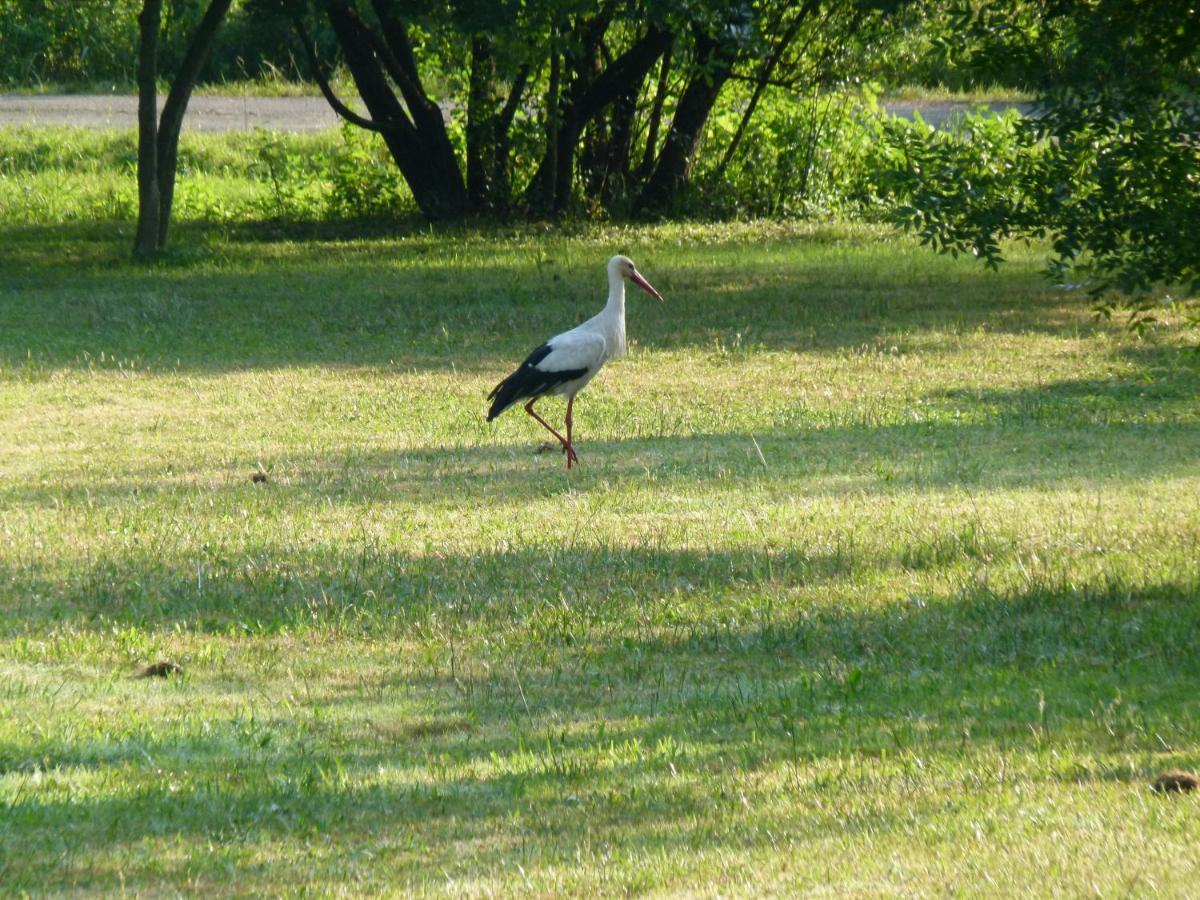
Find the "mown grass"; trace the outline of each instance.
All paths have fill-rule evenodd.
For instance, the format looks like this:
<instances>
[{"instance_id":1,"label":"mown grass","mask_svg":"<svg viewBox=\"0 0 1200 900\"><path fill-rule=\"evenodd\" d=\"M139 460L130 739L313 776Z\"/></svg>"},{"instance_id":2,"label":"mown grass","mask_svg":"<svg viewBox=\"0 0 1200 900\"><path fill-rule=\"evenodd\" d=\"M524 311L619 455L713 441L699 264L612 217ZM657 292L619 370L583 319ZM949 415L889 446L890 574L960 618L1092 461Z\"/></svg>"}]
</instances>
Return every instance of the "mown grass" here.
<instances>
[{"instance_id":1,"label":"mown grass","mask_svg":"<svg viewBox=\"0 0 1200 900\"><path fill-rule=\"evenodd\" d=\"M998 276L864 226L679 226L397 234L299 243L264 231L183 224L175 256L156 268L133 267L113 224L8 225L0 246L0 880L7 892L553 894L1189 893L1200 861L1198 797L1153 795L1148 782L1164 767L1200 767L1197 639L1200 621L1197 332L1171 313L1144 340L1089 318L1086 301L1043 284L1037 251L1019 248ZM592 314L603 299L603 261L626 251L667 298L665 307L630 296L631 353L589 386L576 408L581 468L570 473L522 415L484 423L484 393L535 342ZM134 679L140 666L167 657L183 665L182 678Z\"/></svg>"}]
</instances>

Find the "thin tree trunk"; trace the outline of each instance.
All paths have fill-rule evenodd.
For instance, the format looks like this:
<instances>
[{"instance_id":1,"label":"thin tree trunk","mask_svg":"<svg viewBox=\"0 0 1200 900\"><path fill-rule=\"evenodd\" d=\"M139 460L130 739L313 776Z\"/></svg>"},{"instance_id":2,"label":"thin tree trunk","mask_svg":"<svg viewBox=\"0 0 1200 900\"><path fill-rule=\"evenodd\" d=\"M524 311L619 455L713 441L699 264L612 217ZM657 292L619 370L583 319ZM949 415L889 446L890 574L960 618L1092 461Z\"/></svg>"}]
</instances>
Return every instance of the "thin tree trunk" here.
<instances>
[{"instance_id":1,"label":"thin tree trunk","mask_svg":"<svg viewBox=\"0 0 1200 900\"><path fill-rule=\"evenodd\" d=\"M552 179L553 192L548 199L556 213L565 212L569 204L576 149L584 129L592 119L631 89L640 86L650 69L665 50L670 41L670 33L652 24L643 36L608 66L589 84L584 86L577 80L572 89L566 112L559 126L556 142L548 147L532 184L544 184Z\"/></svg>"},{"instance_id":2,"label":"thin tree trunk","mask_svg":"<svg viewBox=\"0 0 1200 900\"><path fill-rule=\"evenodd\" d=\"M489 40L481 34L472 38L468 93L466 130L467 188L469 208L474 211L481 211L491 206L491 179L495 171L496 138L494 131L496 120L494 109L495 63Z\"/></svg>"},{"instance_id":3,"label":"thin tree trunk","mask_svg":"<svg viewBox=\"0 0 1200 900\"><path fill-rule=\"evenodd\" d=\"M551 50L549 82L547 93L546 122L546 150L544 163L535 176L533 183L539 187L541 200L538 205L553 206L555 193L555 179L557 171L557 155L559 140L559 124L561 77L561 55L555 50Z\"/></svg>"},{"instance_id":4,"label":"thin tree trunk","mask_svg":"<svg viewBox=\"0 0 1200 900\"><path fill-rule=\"evenodd\" d=\"M815 2L806 5L784 34L760 69L751 98L735 132L713 176L716 181L721 179L735 154L751 119L774 71L787 49L795 38L801 26L815 7Z\"/></svg>"},{"instance_id":5,"label":"thin tree trunk","mask_svg":"<svg viewBox=\"0 0 1200 900\"><path fill-rule=\"evenodd\" d=\"M162 0L145 0L138 20L140 36L137 76L139 92L138 109L138 159L137 168L139 199L139 212L133 252L135 258L152 259L158 250L160 203L157 157L157 125L156 88L158 35L161 22Z\"/></svg>"},{"instance_id":6,"label":"thin tree trunk","mask_svg":"<svg viewBox=\"0 0 1200 900\"><path fill-rule=\"evenodd\" d=\"M510 167L511 127L530 78L531 68L528 64L520 69L511 87L509 95L497 118L494 128L495 144L495 153L492 186L495 207L499 211L507 213L511 203L511 174Z\"/></svg>"},{"instance_id":7,"label":"thin tree trunk","mask_svg":"<svg viewBox=\"0 0 1200 900\"><path fill-rule=\"evenodd\" d=\"M158 130L157 148L160 207L157 235L157 245L160 250L166 245L172 207L177 166L178 144L183 119L192 91L214 43L217 34L230 8L232 0L212 0L190 41L186 54L173 81L163 108Z\"/></svg>"},{"instance_id":8,"label":"thin tree trunk","mask_svg":"<svg viewBox=\"0 0 1200 900\"><path fill-rule=\"evenodd\" d=\"M629 165L634 128L633 122L637 109L637 101L641 85L636 83L612 104L609 132L597 161L598 170L593 176L595 189L605 206L624 193L629 174Z\"/></svg>"},{"instance_id":9,"label":"thin tree trunk","mask_svg":"<svg viewBox=\"0 0 1200 900\"><path fill-rule=\"evenodd\" d=\"M576 158L586 127L603 106L590 110L586 109L589 91L612 69L612 61L605 67L603 40L612 19L613 9L603 7L596 15L587 18L579 17L576 22L575 39L563 60L571 60L572 78L567 102L559 123L558 142L555 154L551 207L554 215L564 215L570 205Z\"/></svg>"},{"instance_id":10,"label":"thin tree trunk","mask_svg":"<svg viewBox=\"0 0 1200 900\"><path fill-rule=\"evenodd\" d=\"M639 181L645 178L652 172L657 150L658 136L668 91L674 44L674 36L664 53L657 82L656 91L650 114L645 148L642 159L634 174Z\"/></svg>"},{"instance_id":11,"label":"thin tree trunk","mask_svg":"<svg viewBox=\"0 0 1200 900\"><path fill-rule=\"evenodd\" d=\"M510 200L509 153L510 149L510 129L529 78L530 67L525 65L519 70L503 106L497 110L495 59L490 39L482 34L472 38L472 60L469 78L466 135L467 165L467 190L471 211L489 213L507 210Z\"/></svg>"}]
</instances>

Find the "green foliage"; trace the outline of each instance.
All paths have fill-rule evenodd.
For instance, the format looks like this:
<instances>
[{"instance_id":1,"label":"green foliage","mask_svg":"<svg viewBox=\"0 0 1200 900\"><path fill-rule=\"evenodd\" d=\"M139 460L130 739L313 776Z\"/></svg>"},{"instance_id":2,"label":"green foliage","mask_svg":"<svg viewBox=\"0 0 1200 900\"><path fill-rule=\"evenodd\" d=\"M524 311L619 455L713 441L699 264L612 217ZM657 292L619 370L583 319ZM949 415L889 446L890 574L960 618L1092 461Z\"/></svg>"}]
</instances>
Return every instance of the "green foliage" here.
<instances>
[{"instance_id":1,"label":"green foliage","mask_svg":"<svg viewBox=\"0 0 1200 900\"><path fill-rule=\"evenodd\" d=\"M941 129L934 129L918 117L913 121L896 118L879 120L867 167L876 197L887 215L916 233L924 243L938 251L956 256L968 251L994 270L1003 259L1000 241L1014 232L1013 211L1031 210L1030 172L1045 155L1046 146L1020 125L1020 116L1014 110L1000 116L983 111L973 111ZM1033 223L1026 219L1022 224L1032 229Z\"/></svg>"},{"instance_id":2,"label":"green foliage","mask_svg":"<svg viewBox=\"0 0 1200 900\"><path fill-rule=\"evenodd\" d=\"M133 132L99 131L77 128L23 126L12 128L0 128L0 175L16 177L32 175L47 171L75 174L107 172L119 173L131 171L136 162L136 137ZM181 169L187 154L186 149L181 156ZM196 147L194 142L189 142L188 148Z\"/></svg>"},{"instance_id":3,"label":"green foliage","mask_svg":"<svg viewBox=\"0 0 1200 900\"><path fill-rule=\"evenodd\" d=\"M143 0L0 0L0 45L5 51L0 63L0 85L23 87L45 83L69 86L115 85L125 90L134 83L138 43L137 20ZM202 81L214 82L271 77L296 80L304 76L294 62L300 53L287 18L265 3L236 1L202 75ZM171 72L183 57L189 36L207 6L207 0L166 0L159 52L161 69ZM326 30L318 27L313 33L327 55L333 48Z\"/></svg>"},{"instance_id":4,"label":"green foliage","mask_svg":"<svg viewBox=\"0 0 1200 900\"><path fill-rule=\"evenodd\" d=\"M358 220L395 220L410 213L413 207L408 191L377 136L348 126L340 130L314 134L290 134L261 131L223 134L184 133L180 146L175 215L178 220L228 225L259 221L310 223ZM129 221L136 216L135 149L132 132L99 132L70 128L0 129L0 216L13 223L46 224L73 221Z\"/></svg>"},{"instance_id":5,"label":"green foliage","mask_svg":"<svg viewBox=\"0 0 1200 900\"><path fill-rule=\"evenodd\" d=\"M698 165L696 188L683 202L721 216L765 216L785 218L856 211L865 195L866 163L874 132L873 122L882 115L869 89L846 89L803 96L792 90L767 89L747 129L735 156L719 182L713 172L739 125L748 93L744 85L728 93L722 112L709 118Z\"/></svg>"},{"instance_id":6,"label":"green foliage","mask_svg":"<svg viewBox=\"0 0 1200 900\"><path fill-rule=\"evenodd\" d=\"M389 155L383 142L378 136L349 125L344 125L341 130L342 140L328 161L331 189L326 206L327 214L332 217L391 219L413 212L415 208L408 186Z\"/></svg>"},{"instance_id":7,"label":"green foliage","mask_svg":"<svg viewBox=\"0 0 1200 900\"><path fill-rule=\"evenodd\" d=\"M345 124L337 133L337 140L317 144L292 136L268 132L259 133L253 147L254 160L248 172L268 189L251 204L250 211L268 219L283 222L311 222L357 220L394 220L410 213L414 209L410 192L379 136ZM242 210L236 217L245 217L247 210Z\"/></svg>"},{"instance_id":8,"label":"green foliage","mask_svg":"<svg viewBox=\"0 0 1200 900\"><path fill-rule=\"evenodd\" d=\"M318 180L323 170L327 174L329 155L323 150L305 152L305 148L277 133L260 132L254 147L254 164L250 171L270 189L259 200L256 208L266 219L301 221L308 221L318 218L326 196L325 185Z\"/></svg>"},{"instance_id":9,"label":"green foliage","mask_svg":"<svg viewBox=\"0 0 1200 900\"><path fill-rule=\"evenodd\" d=\"M1147 295L1159 285L1200 293L1200 147L1195 136L1200 133L1200 24L1189 2L1167 2L1148 15L1143 4L1120 0L1100 0L1092 4L1040 4L996 1L960 11L959 64L986 77L1020 70L1026 83L1039 90L1039 111L1001 135L983 135L978 149L963 140L952 145L929 133L890 134L894 156L934 164L918 172L912 165L888 187L907 199L901 217L939 249L971 249L992 264L999 260L998 242L1007 236L1051 236L1055 253L1050 268L1060 280L1086 284L1107 315L1113 304L1103 296L1110 288L1122 291L1136 328L1149 323Z\"/></svg>"},{"instance_id":10,"label":"green foliage","mask_svg":"<svg viewBox=\"0 0 1200 900\"><path fill-rule=\"evenodd\" d=\"M46 81L115 79L124 82L131 81L137 53L136 17L141 8L140 0L0 0L0 46L4 50L0 62L0 84L21 85Z\"/></svg>"}]
</instances>

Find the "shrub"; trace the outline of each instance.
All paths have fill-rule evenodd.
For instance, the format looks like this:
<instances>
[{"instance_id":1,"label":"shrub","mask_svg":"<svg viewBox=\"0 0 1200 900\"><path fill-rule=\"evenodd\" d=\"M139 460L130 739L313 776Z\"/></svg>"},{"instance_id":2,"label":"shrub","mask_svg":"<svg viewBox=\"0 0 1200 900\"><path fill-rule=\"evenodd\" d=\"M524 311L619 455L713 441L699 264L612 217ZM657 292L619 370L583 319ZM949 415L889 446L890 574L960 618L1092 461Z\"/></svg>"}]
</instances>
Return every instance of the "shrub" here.
<instances>
[{"instance_id":1,"label":"shrub","mask_svg":"<svg viewBox=\"0 0 1200 900\"><path fill-rule=\"evenodd\" d=\"M720 161L740 122L749 94L743 86L744 95L725 105L725 111L711 118L703 141L693 194L687 201L705 206L711 215L794 217L850 211L859 206L867 194L866 160L874 134L874 121L882 114L871 91L862 88L817 93L807 96L780 89L767 89L725 173L718 173Z\"/></svg>"},{"instance_id":2,"label":"shrub","mask_svg":"<svg viewBox=\"0 0 1200 900\"><path fill-rule=\"evenodd\" d=\"M955 256L967 250L994 269L1002 258L998 240L1005 231L1000 226L1015 211L1028 208L1032 199L1027 193L1027 174L1038 165L1046 147L1031 131L1020 127L1021 116L1014 109L999 115L976 109L936 130L917 117L913 121L897 118L881 119L876 123L875 138L865 162L874 199L889 219L917 233L922 243Z\"/></svg>"}]
</instances>

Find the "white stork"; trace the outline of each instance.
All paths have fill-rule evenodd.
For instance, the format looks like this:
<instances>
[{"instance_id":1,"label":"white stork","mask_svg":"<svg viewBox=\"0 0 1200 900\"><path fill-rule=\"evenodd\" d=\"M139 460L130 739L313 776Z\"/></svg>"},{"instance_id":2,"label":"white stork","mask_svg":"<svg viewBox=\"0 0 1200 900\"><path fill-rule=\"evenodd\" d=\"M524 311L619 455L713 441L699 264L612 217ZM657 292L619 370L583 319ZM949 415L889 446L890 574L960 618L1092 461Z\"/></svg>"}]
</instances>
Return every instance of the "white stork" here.
<instances>
[{"instance_id":1,"label":"white stork","mask_svg":"<svg viewBox=\"0 0 1200 900\"><path fill-rule=\"evenodd\" d=\"M493 401L487 416L489 423L518 401L528 400L523 409L559 440L567 459L568 470L578 461L572 442L572 409L575 396L598 372L609 359L623 355L626 351L624 278L628 279L663 303L663 298L637 270L630 258L618 255L611 258L607 265L609 288L607 303L601 312L575 328L551 338L533 351L515 371L497 385L487 397ZM535 401L548 394L566 395L568 399L565 420L566 438L549 425L533 408Z\"/></svg>"}]
</instances>

